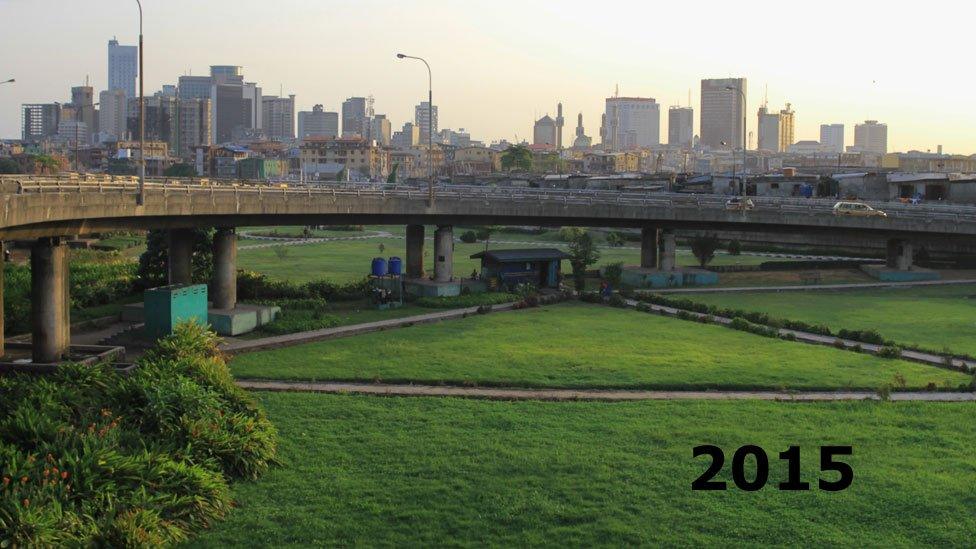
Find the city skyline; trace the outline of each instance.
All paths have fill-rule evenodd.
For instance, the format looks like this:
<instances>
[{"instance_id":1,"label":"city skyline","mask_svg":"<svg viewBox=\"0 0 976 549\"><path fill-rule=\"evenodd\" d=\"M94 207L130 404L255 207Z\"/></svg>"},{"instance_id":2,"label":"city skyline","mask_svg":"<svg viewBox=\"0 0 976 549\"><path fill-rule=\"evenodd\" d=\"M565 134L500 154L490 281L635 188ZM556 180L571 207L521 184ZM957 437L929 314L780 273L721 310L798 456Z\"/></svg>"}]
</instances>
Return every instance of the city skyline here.
<instances>
[{"instance_id":1,"label":"city skyline","mask_svg":"<svg viewBox=\"0 0 976 549\"><path fill-rule=\"evenodd\" d=\"M955 111L952 104L961 104L967 76L958 76L961 86L934 88L921 77L894 71L910 59L889 60L907 48L894 37L925 22L925 14L897 19L854 6L843 21L831 14L832 30L853 35L842 50L814 42L785 46L788 54L748 49L758 39L743 37L742 47L716 47L694 39L717 24L695 20L679 35L664 27L642 36L633 22L616 20L615 44L606 44L605 14L584 10L593 17L577 18L581 3L523 7L524 18L507 18L502 3L493 12L473 14L444 2L409 2L391 6L376 1L320 3L283 0L266 25L289 30L265 47L240 47L231 24L245 24L249 18L266 17L261 2L210 3L208 11L193 9L194 19L178 17L196 5L185 0L173 0L164 6L146 1L146 95L188 73L206 75L210 65L242 65L249 81L258 82L268 94L276 94L280 86L296 96L296 113L322 103L327 111L339 111L345 98L374 95L377 112L386 113L395 128L414 119L414 107L427 96L424 69L395 60L396 50L427 57L433 67L434 93L441 128L463 128L481 140L531 140L532 124L561 101L567 113L583 113L588 120L599 120L605 101L619 83L621 95L655 98L662 111L675 104L687 106L689 88L695 115L695 134L700 134L699 81L706 78L744 77L750 81L746 122L756 144L756 114L768 84L770 106L791 102L796 113L795 140L818 140L820 124L844 123L847 143L853 143L853 126L871 118L889 124L889 151L935 150L939 144L951 153L976 154L976 141L967 135L976 114ZM20 104L68 101L71 89L90 77L97 94L108 87L104 45L115 36L123 46L136 44L137 10L125 0L95 0L82 16L52 10L48 1L0 0L0 16L23 17L53 31L43 40L21 24L0 38L0 46L15 52L17 44L31 43L32 56L11 56L0 78L17 78L17 83L0 88L0 137L20 138ZM742 14L722 4L707 5L727 24L745 19L759 28L775 13L770 2L752 2ZM866 24L885 20L890 52L870 63L859 61L863 47L875 47L872 39L855 37ZM332 21L349 20L333 29L335 39L308 44L309 21L325 15ZM586 38L550 44L542 40L547 32L532 32L535 23L551 21ZM962 45L963 34L953 35L950 20L927 48ZM439 30L435 37L405 30L402 20L427 20ZM366 29L390 37L379 42L344 39ZM925 59L933 71L951 63L951 56ZM681 10L661 8L655 17L678 17ZM781 28L763 28L766 38L789 34ZM667 119L660 118L662 142L666 142ZM443 46L463 39L465 48ZM631 11L653 13L633 3ZM188 32L199 40L179 39ZM938 1L926 11L938 11Z\"/></svg>"}]
</instances>

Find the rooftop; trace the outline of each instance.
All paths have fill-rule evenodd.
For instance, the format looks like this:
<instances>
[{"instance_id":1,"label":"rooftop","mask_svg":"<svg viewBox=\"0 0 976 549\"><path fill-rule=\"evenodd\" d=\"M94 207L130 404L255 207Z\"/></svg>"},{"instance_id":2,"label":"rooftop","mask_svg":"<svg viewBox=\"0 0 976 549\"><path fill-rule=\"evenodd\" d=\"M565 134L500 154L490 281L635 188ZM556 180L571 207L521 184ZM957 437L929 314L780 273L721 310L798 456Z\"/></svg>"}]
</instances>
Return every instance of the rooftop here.
<instances>
[{"instance_id":1,"label":"rooftop","mask_svg":"<svg viewBox=\"0 0 976 549\"><path fill-rule=\"evenodd\" d=\"M520 249L492 250L480 252L469 256L474 259L487 258L496 262L501 263L523 262L557 260L567 259L571 256L561 250L553 248L531 248L529 249Z\"/></svg>"}]
</instances>

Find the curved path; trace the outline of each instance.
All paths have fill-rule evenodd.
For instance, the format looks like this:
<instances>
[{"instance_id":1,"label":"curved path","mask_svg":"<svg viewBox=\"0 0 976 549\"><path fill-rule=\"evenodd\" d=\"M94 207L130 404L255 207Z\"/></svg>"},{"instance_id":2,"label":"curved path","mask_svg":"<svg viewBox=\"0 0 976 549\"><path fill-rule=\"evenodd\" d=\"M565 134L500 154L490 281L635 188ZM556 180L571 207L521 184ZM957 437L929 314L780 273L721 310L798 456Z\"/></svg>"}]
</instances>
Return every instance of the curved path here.
<instances>
[{"instance_id":1,"label":"curved path","mask_svg":"<svg viewBox=\"0 0 976 549\"><path fill-rule=\"evenodd\" d=\"M499 388L339 382L294 382L263 380L238 380L237 385L249 390L310 392L340 394L360 394L390 396L415 396L460 397L511 400L591 400L614 401L651 400L753 400L806 402L813 401L836 401L881 400L877 393L862 391L839 391L835 392L817 391L784 392L778 391L674 391L626 390L547 389ZM893 401L960 402L976 402L976 392L892 392L889 399Z\"/></svg>"}]
</instances>

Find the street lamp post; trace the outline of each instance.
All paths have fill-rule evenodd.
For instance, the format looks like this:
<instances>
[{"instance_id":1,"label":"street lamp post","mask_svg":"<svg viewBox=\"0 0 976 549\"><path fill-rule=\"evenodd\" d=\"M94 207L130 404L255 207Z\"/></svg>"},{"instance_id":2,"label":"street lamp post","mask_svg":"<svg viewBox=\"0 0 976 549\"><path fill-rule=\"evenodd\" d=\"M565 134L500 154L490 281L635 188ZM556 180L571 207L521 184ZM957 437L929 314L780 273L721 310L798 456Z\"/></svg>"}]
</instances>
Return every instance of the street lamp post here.
<instances>
[{"instance_id":1,"label":"street lamp post","mask_svg":"<svg viewBox=\"0 0 976 549\"><path fill-rule=\"evenodd\" d=\"M432 141L433 129L432 106L432 75L430 66L426 60L420 57L413 56L397 53L396 55L398 59L415 59L423 62L427 68L429 80L428 93L428 176L429 180L428 197L429 204L432 206L435 199L433 169L433 158Z\"/></svg>"},{"instance_id":2,"label":"street lamp post","mask_svg":"<svg viewBox=\"0 0 976 549\"><path fill-rule=\"evenodd\" d=\"M139 107L140 111L139 118L140 147L139 166L139 185L137 199L137 205L141 206L144 204L145 182L145 114L144 91L144 64L143 60L144 56L143 37L143 12L141 4L141 0L136 0L139 10Z\"/></svg>"},{"instance_id":3,"label":"street lamp post","mask_svg":"<svg viewBox=\"0 0 976 549\"><path fill-rule=\"evenodd\" d=\"M746 139L746 132L747 110L745 94L741 88L733 86L726 86L725 90L733 91L737 91L740 95L742 99L742 142L741 142L743 157L742 180L740 191L740 195L745 196L746 194L746 180L745 176L746 168L746 148L747 144ZM733 161L733 171L734 169L734 159Z\"/></svg>"}]
</instances>

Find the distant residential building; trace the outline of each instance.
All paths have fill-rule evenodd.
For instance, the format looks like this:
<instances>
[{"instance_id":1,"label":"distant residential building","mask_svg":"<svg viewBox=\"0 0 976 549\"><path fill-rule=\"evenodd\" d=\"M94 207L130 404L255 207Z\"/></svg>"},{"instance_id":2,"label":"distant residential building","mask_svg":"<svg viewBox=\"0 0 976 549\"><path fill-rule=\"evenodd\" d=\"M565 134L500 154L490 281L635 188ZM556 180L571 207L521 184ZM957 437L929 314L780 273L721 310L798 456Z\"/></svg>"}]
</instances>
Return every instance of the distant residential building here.
<instances>
[{"instance_id":1,"label":"distant residential building","mask_svg":"<svg viewBox=\"0 0 976 549\"><path fill-rule=\"evenodd\" d=\"M602 145L605 150L614 152L656 146L660 144L660 111L659 106L653 98L630 97L612 97L605 100L604 126L601 130Z\"/></svg>"},{"instance_id":2,"label":"distant residential building","mask_svg":"<svg viewBox=\"0 0 976 549\"><path fill-rule=\"evenodd\" d=\"M213 82L212 78L208 76L180 76L178 80L178 96L181 100L190 99L210 99Z\"/></svg>"},{"instance_id":3,"label":"distant residential building","mask_svg":"<svg viewBox=\"0 0 976 549\"><path fill-rule=\"evenodd\" d=\"M485 147L462 147L455 150L453 154L453 173L456 175L484 175L501 171L501 153Z\"/></svg>"},{"instance_id":4,"label":"distant residential building","mask_svg":"<svg viewBox=\"0 0 976 549\"><path fill-rule=\"evenodd\" d=\"M298 137L301 139L312 137L325 137L334 138L339 136L339 122L338 113L334 112L327 112L323 110L323 105L319 104L314 106L312 111L303 111L298 113Z\"/></svg>"},{"instance_id":5,"label":"distant residential building","mask_svg":"<svg viewBox=\"0 0 976 549\"><path fill-rule=\"evenodd\" d=\"M211 125L214 144L222 144L231 142L236 131L244 127L245 107L241 86L218 84L214 84L212 88L211 103Z\"/></svg>"},{"instance_id":6,"label":"distant residential building","mask_svg":"<svg viewBox=\"0 0 976 549\"><path fill-rule=\"evenodd\" d=\"M419 145L421 140L420 131L419 127L409 122L404 124L402 130L394 133L391 139L391 144L394 148L401 149L405 149L415 147Z\"/></svg>"},{"instance_id":7,"label":"distant residential building","mask_svg":"<svg viewBox=\"0 0 976 549\"><path fill-rule=\"evenodd\" d=\"M785 151L792 154L807 155L811 155L824 154L832 152L829 147L815 140L801 140L790 145Z\"/></svg>"},{"instance_id":8,"label":"distant residential building","mask_svg":"<svg viewBox=\"0 0 976 549\"><path fill-rule=\"evenodd\" d=\"M136 80L138 76L138 47L120 45L114 37L108 44L108 90L120 89L130 98L136 97Z\"/></svg>"},{"instance_id":9,"label":"distant residential building","mask_svg":"<svg viewBox=\"0 0 976 549\"><path fill-rule=\"evenodd\" d=\"M262 96L262 113L263 121L261 127L269 138L283 140L295 138L295 94L288 97Z\"/></svg>"},{"instance_id":10,"label":"distant residential building","mask_svg":"<svg viewBox=\"0 0 976 549\"><path fill-rule=\"evenodd\" d=\"M75 110L75 120L85 123L89 132L86 141L90 142L92 134L98 132L98 124L97 111L94 104L94 89L90 86L87 85L83 86L76 86L71 88L71 94L72 98L71 103Z\"/></svg>"},{"instance_id":11,"label":"distant residential building","mask_svg":"<svg viewBox=\"0 0 976 549\"><path fill-rule=\"evenodd\" d=\"M787 103L785 109L781 110L779 114L780 120L780 139L779 150L782 151L788 150L790 146L794 143L795 131L795 113L792 109L790 103Z\"/></svg>"},{"instance_id":12,"label":"distant residential building","mask_svg":"<svg viewBox=\"0 0 976 549\"><path fill-rule=\"evenodd\" d=\"M366 97L352 97L344 101L341 108L342 118L341 136L349 138L358 136L362 137L366 135L368 129L367 125L366 102Z\"/></svg>"},{"instance_id":13,"label":"distant residential building","mask_svg":"<svg viewBox=\"0 0 976 549\"><path fill-rule=\"evenodd\" d=\"M556 121L547 114L535 122L533 133L533 145L548 145L555 148L557 141L557 134Z\"/></svg>"},{"instance_id":14,"label":"distant residential building","mask_svg":"<svg viewBox=\"0 0 976 549\"><path fill-rule=\"evenodd\" d=\"M463 129L465 128L461 128L457 131L449 129L442 129L435 137L435 142L440 144L449 145L453 147L468 147L472 146L472 142L470 134Z\"/></svg>"},{"instance_id":15,"label":"distant residential building","mask_svg":"<svg viewBox=\"0 0 976 549\"><path fill-rule=\"evenodd\" d=\"M415 107L415 123L419 128L423 141L426 143L430 130L435 136L438 132L438 108L435 104L428 112L429 102L424 101L419 104Z\"/></svg>"},{"instance_id":16,"label":"distant residential building","mask_svg":"<svg viewBox=\"0 0 976 549\"><path fill-rule=\"evenodd\" d=\"M388 118L383 114L376 114L370 121L370 138L382 147L390 147L392 135L391 132L391 124Z\"/></svg>"},{"instance_id":17,"label":"distant residential building","mask_svg":"<svg viewBox=\"0 0 976 549\"><path fill-rule=\"evenodd\" d=\"M634 172L638 171L639 167L640 158L638 154L630 152L596 152L584 154L583 159L584 171L588 173L599 173L604 174Z\"/></svg>"},{"instance_id":18,"label":"distant residential building","mask_svg":"<svg viewBox=\"0 0 976 549\"><path fill-rule=\"evenodd\" d=\"M167 84L163 84L159 93L159 94L166 97L178 97L177 85Z\"/></svg>"},{"instance_id":19,"label":"distant residential building","mask_svg":"<svg viewBox=\"0 0 976 549\"><path fill-rule=\"evenodd\" d=\"M159 95L145 98L145 136L146 140L166 143L168 150L177 151L179 143L179 119L178 100L174 97L170 97ZM139 135L139 99L128 99L128 119L127 126L129 135L136 139Z\"/></svg>"},{"instance_id":20,"label":"distant residential building","mask_svg":"<svg viewBox=\"0 0 976 549\"><path fill-rule=\"evenodd\" d=\"M262 89L255 83L245 83L241 86L242 96L246 110L244 120L244 128L251 129L263 129L263 100Z\"/></svg>"},{"instance_id":21,"label":"distant residential building","mask_svg":"<svg viewBox=\"0 0 976 549\"><path fill-rule=\"evenodd\" d=\"M186 158L190 157L198 146L210 145L212 139L211 134L211 103L209 98L192 98L179 101L179 137L177 155Z\"/></svg>"},{"instance_id":22,"label":"distant residential building","mask_svg":"<svg viewBox=\"0 0 976 549\"><path fill-rule=\"evenodd\" d=\"M330 167L339 166L341 170L345 170L348 179L373 179L384 178L390 174L390 158L386 151L362 138L340 138L336 139L305 139L300 146L300 160L303 174L309 175L331 171Z\"/></svg>"},{"instance_id":23,"label":"distant residential building","mask_svg":"<svg viewBox=\"0 0 976 549\"><path fill-rule=\"evenodd\" d=\"M669 109L668 124L668 145L674 147L679 147L685 149L690 149L693 144L694 133L693 116L693 109L690 107L682 107L674 106Z\"/></svg>"},{"instance_id":24,"label":"distant residential building","mask_svg":"<svg viewBox=\"0 0 976 549\"><path fill-rule=\"evenodd\" d=\"M76 149L86 146L89 142L89 128L84 122L76 120L66 120L62 119L58 124L57 139L68 146Z\"/></svg>"},{"instance_id":25,"label":"distant residential building","mask_svg":"<svg viewBox=\"0 0 976 549\"><path fill-rule=\"evenodd\" d=\"M99 132L105 141L116 141L125 139L127 132L127 111L128 107L125 92L120 89L102 91L99 96Z\"/></svg>"},{"instance_id":26,"label":"distant residential building","mask_svg":"<svg viewBox=\"0 0 976 549\"><path fill-rule=\"evenodd\" d=\"M47 104L22 104L22 140L26 142L36 142L57 135L61 116L61 106L55 102Z\"/></svg>"},{"instance_id":27,"label":"distant residential building","mask_svg":"<svg viewBox=\"0 0 976 549\"><path fill-rule=\"evenodd\" d=\"M844 152L845 142L845 137L844 133L845 129L844 124L822 124L820 127L820 143L832 152L840 153Z\"/></svg>"},{"instance_id":28,"label":"distant residential building","mask_svg":"<svg viewBox=\"0 0 976 549\"><path fill-rule=\"evenodd\" d=\"M868 120L861 124L855 125L855 134L854 147L857 152L871 152L879 154L887 154L887 125L883 123L879 123L875 120Z\"/></svg>"},{"instance_id":29,"label":"distant residential building","mask_svg":"<svg viewBox=\"0 0 976 549\"><path fill-rule=\"evenodd\" d=\"M748 94L746 78L727 78L725 79L705 79L701 80L700 142L703 147L713 148L721 148L725 147L740 148L744 146L742 142L745 105L743 94Z\"/></svg>"},{"instance_id":30,"label":"distant residential building","mask_svg":"<svg viewBox=\"0 0 976 549\"><path fill-rule=\"evenodd\" d=\"M774 152L783 152L781 145L781 132L780 115L777 113L769 113L767 105L759 107L757 124L758 132L757 149Z\"/></svg>"}]
</instances>

